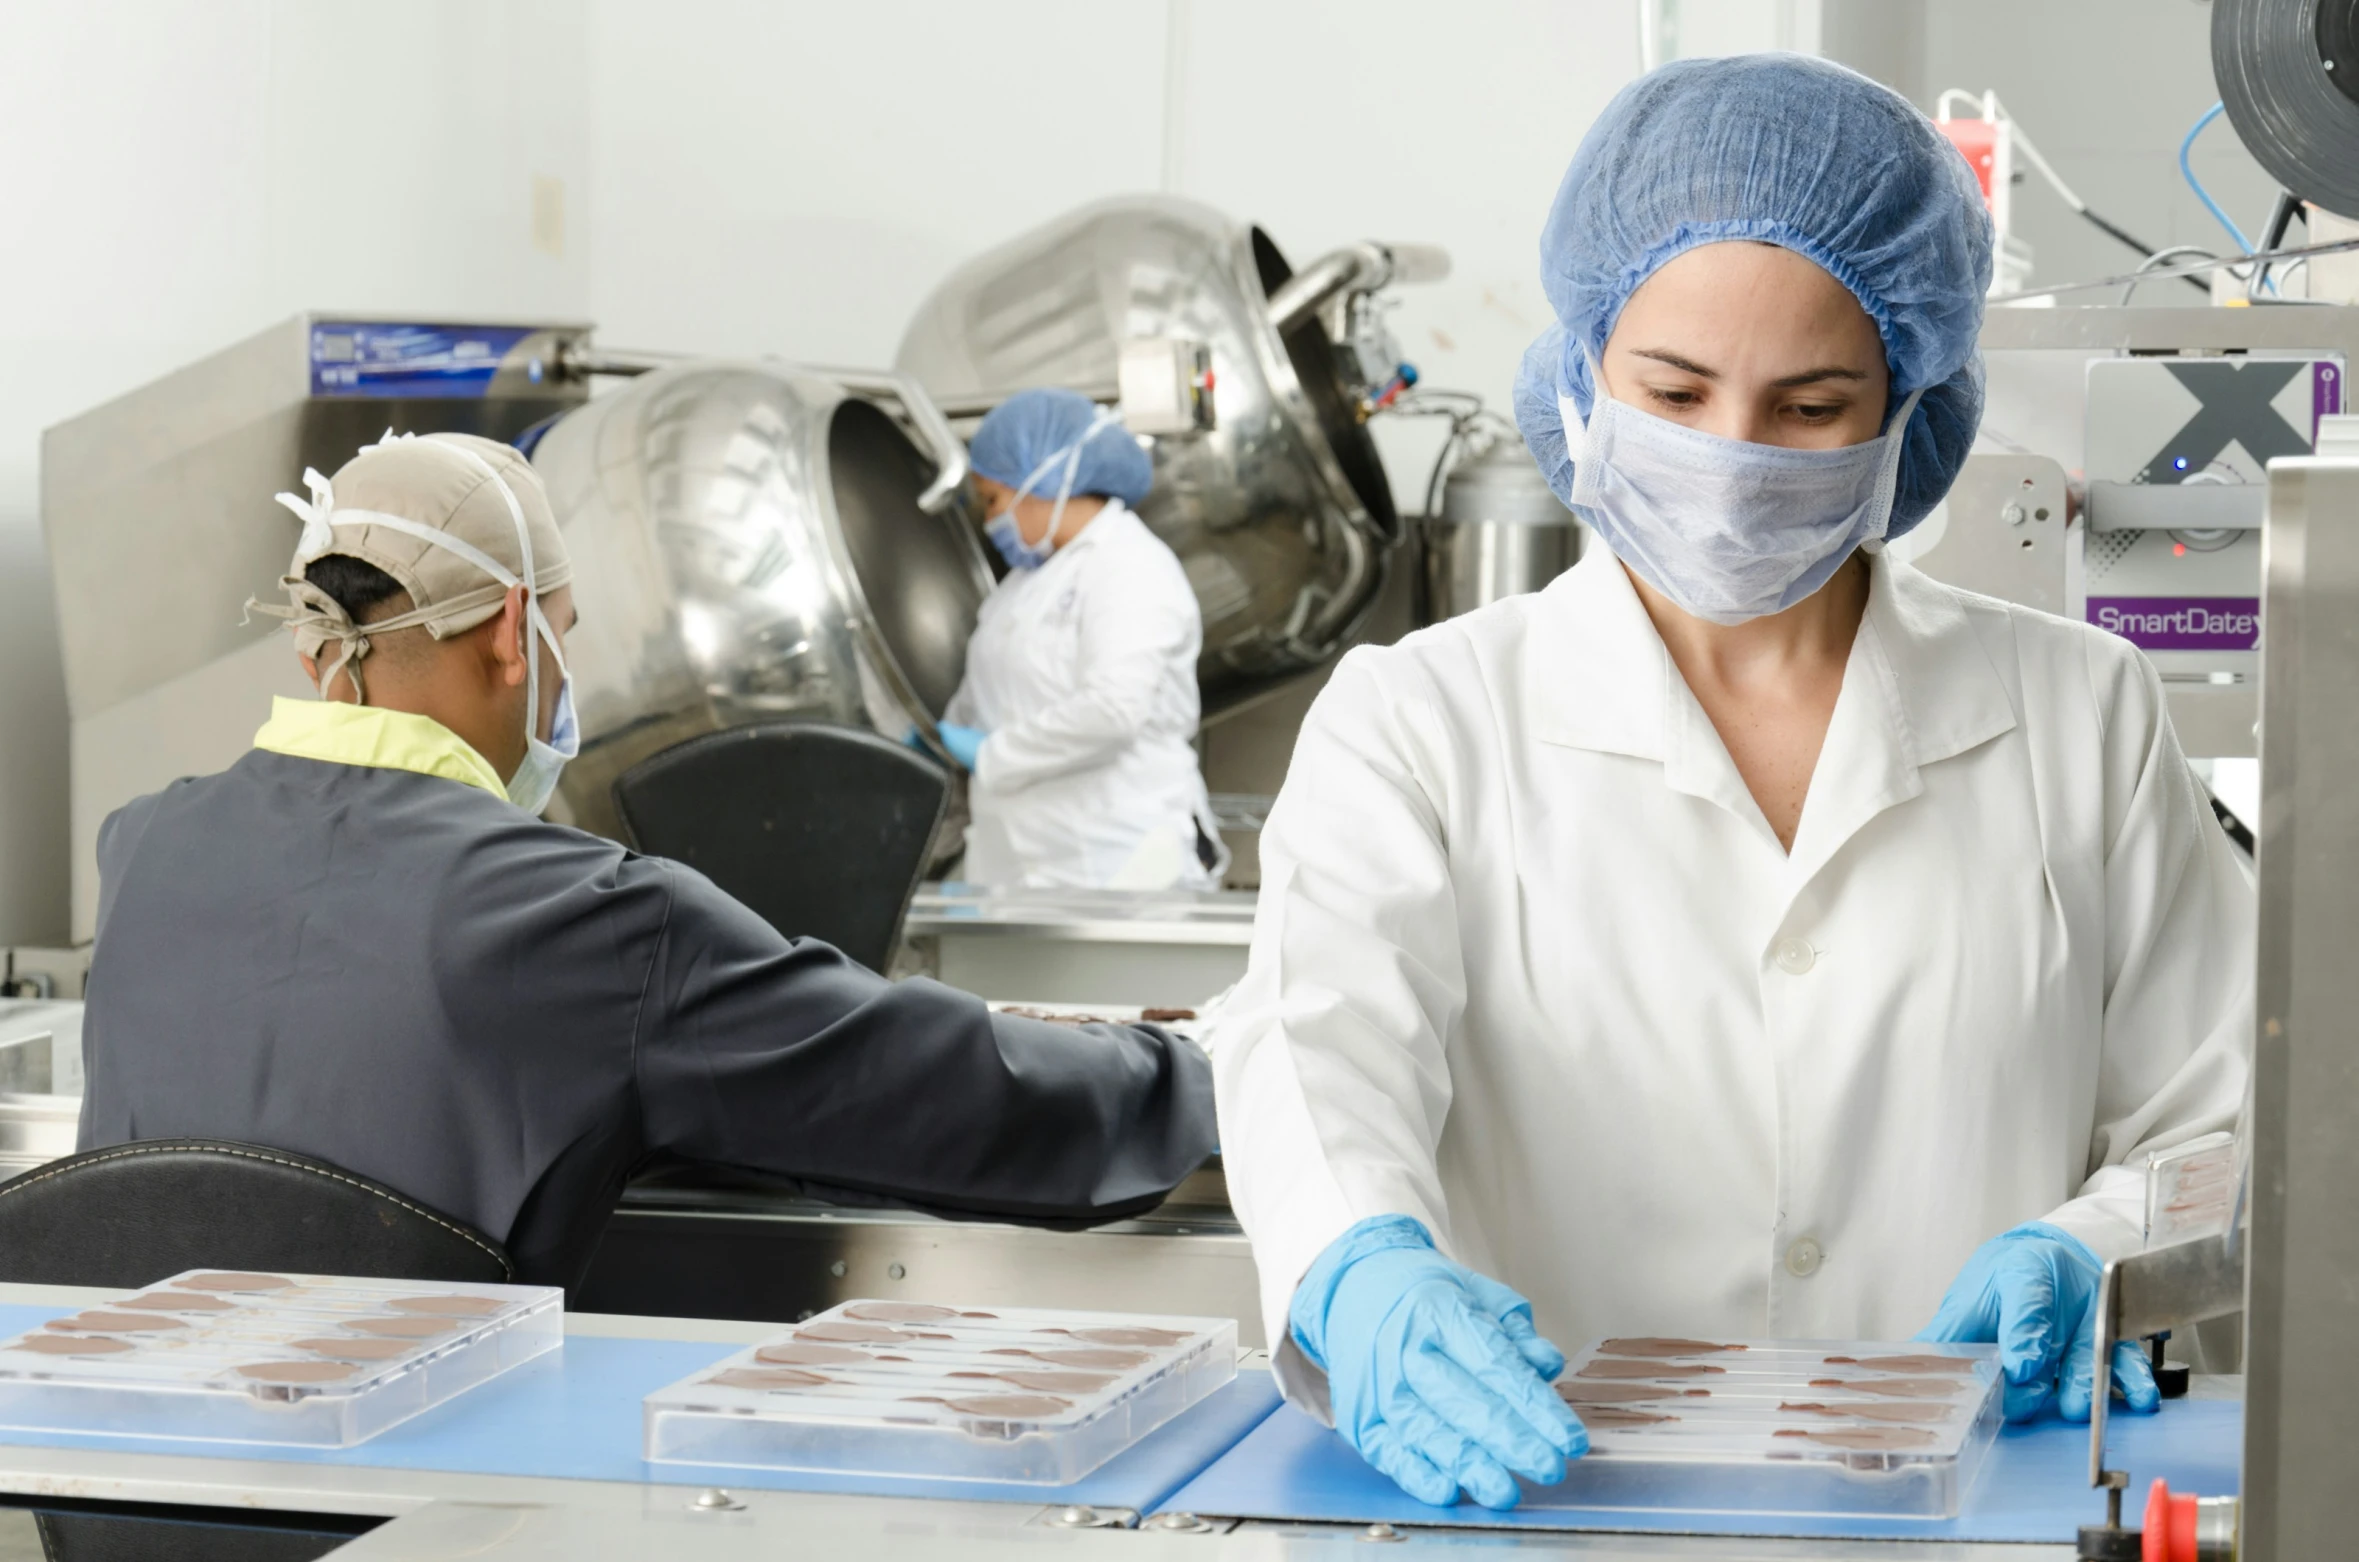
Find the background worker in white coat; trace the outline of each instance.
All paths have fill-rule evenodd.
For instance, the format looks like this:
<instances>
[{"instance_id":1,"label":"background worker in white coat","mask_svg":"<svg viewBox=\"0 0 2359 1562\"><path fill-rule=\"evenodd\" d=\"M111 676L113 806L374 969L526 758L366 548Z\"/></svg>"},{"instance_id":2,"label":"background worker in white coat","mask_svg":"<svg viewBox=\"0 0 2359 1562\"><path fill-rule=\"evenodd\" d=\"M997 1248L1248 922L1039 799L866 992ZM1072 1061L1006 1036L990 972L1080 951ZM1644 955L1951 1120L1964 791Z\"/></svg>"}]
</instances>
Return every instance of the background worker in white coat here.
<instances>
[{"instance_id":1,"label":"background worker in white coat","mask_svg":"<svg viewBox=\"0 0 2359 1562\"><path fill-rule=\"evenodd\" d=\"M982 606L962 680L939 731L953 758L973 773L964 878L981 884L1141 889L1217 887L1226 861L1194 750L1200 707L1195 669L1202 638L1200 608L1176 555L1130 510L1152 486L1151 459L1113 414L1070 389L1036 388L1019 392L986 415L973 440L969 459L989 518L987 535L1011 568Z\"/></svg>"},{"instance_id":2,"label":"background worker in white coat","mask_svg":"<svg viewBox=\"0 0 2359 1562\"><path fill-rule=\"evenodd\" d=\"M1345 659L1309 716L1262 843L1264 882L1249 972L1212 1040L1228 1183L1255 1250L1281 1383L1417 1498L1512 1504L1515 1475L1550 1482L1587 1439L1548 1387L1568 1346L1617 1335L2000 1341L2009 1415L2089 1414L2093 1297L2102 1259L2139 1246L2142 1152L2232 1125L2243 1097L2250 1042L2254 893L2180 753L2152 666L2101 631L1942 586L1880 551L1938 503L1971 445L1982 408L1976 339L1990 267L1989 225L1967 166L1904 99L1839 67L1791 55L1679 62L1627 87L1583 140L1542 234L1543 283L1560 322L1526 354L1516 408L1534 457L1605 543L1550 587ZM2158 1404L2151 1376L2130 1347L2114 1363L2133 1411Z\"/></svg>"}]
</instances>

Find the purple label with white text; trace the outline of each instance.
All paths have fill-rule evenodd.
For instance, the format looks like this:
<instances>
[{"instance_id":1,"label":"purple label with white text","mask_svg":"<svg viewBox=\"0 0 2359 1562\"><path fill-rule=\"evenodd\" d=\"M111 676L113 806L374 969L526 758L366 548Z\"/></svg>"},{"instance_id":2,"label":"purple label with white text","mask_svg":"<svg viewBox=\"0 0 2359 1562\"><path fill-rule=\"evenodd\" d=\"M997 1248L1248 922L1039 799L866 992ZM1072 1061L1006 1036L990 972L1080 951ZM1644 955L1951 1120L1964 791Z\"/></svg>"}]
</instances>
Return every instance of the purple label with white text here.
<instances>
[{"instance_id":1,"label":"purple label with white text","mask_svg":"<svg viewBox=\"0 0 2359 1562\"><path fill-rule=\"evenodd\" d=\"M2243 597L2090 597L2087 601L2087 621L2149 650L2243 651L2258 647L2261 620L2259 599Z\"/></svg>"}]
</instances>

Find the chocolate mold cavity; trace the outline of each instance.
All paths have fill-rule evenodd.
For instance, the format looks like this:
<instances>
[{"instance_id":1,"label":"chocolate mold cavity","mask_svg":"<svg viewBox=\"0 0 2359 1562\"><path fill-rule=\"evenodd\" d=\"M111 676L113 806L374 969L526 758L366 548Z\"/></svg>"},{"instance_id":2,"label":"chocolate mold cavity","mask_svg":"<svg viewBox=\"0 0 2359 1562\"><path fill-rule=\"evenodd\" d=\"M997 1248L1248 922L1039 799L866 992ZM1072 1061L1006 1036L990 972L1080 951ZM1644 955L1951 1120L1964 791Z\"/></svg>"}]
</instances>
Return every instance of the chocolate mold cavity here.
<instances>
[{"instance_id":1,"label":"chocolate mold cavity","mask_svg":"<svg viewBox=\"0 0 2359 1562\"><path fill-rule=\"evenodd\" d=\"M50 1320L42 1326L50 1330L79 1333L135 1333L176 1331L188 1326L182 1319L145 1313L91 1310L66 1318Z\"/></svg>"},{"instance_id":2,"label":"chocolate mold cavity","mask_svg":"<svg viewBox=\"0 0 2359 1562\"><path fill-rule=\"evenodd\" d=\"M42 1355L65 1356L92 1356L124 1353L136 1349L134 1342L103 1336L77 1336L62 1334L37 1334L26 1337L9 1348Z\"/></svg>"},{"instance_id":3,"label":"chocolate mold cavity","mask_svg":"<svg viewBox=\"0 0 2359 1562\"><path fill-rule=\"evenodd\" d=\"M208 1292L263 1292L292 1288L298 1283L284 1276L249 1272L208 1272L175 1281L177 1288Z\"/></svg>"},{"instance_id":4,"label":"chocolate mold cavity","mask_svg":"<svg viewBox=\"0 0 2359 1562\"><path fill-rule=\"evenodd\" d=\"M755 1359L764 1363L781 1366L813 1366L861 1362L871 1359L866 1353L841 1346L794 1341L760 1347L756 1352Z\"/></svg>"},{"instance_id":5,"label":"chocolate mold cavity","mask_svg":"<svg viewBox=\"0 0 2359 1562\"><path fill-rule=\"evenodd\" d=\"M1934 1354L1888 1356L1859 1359L1840 1356L1824 1358L1829 1365L1853 1365L1865 1370L1887 1373L1910 1375L1947 1372L1971 1374L1976 1364L1971 1359Z\"/></svg>"},{"instance_id":6,"label":"chocolate mold cavity","mask_svg":"<svg viewBox=\"0 0 2359 1562\"><path fill-rule=\"evenodd\" d=\"M1899 1423L1927 1423L1947 1420L1954 1413L1950 1405L1924 1401L1902 1400L1885 1400L1842 1404L1830 1404L1806 1401L1781 1403L1778 1409L1782 1412Z\"/></svg>"},{"instance_id":7,"label":"chocolate mold cavity","mask_svg":"<svg viewBox=\"0 0 2359 1562\"><path fill-rule=\"evenodd\" d=\"M1558 1380L1554 1387L1559 1396L1574 1406L1597 1404L1627 1404L1686 1397L1709 1398L1709 1390L1674 1386L1571 1378Z\"/></svg>"},{"instance_id":8,"label":"chocolate mold cavity","mask_svg":"<svg viewBox=\"0 0 2359 1562\"><path fill-rule=\"evenodd\" d=\"M818 1373L791 1367L741 1368L726 1369L705 1381L718 1386L759 1390L786 1389L828 1384L837 1381Z\"/></svg>"},{"instance_id":9,"label":"chocolate mold cavity","mask_svg":"<svg viewBox=\"0 0 2359 1562\"><path fill-rule=\"evenodd\" d=\"M956 1309L923 1303L882 1301L851 1304L844 1308L844 1315L850 1318L881 1323L932 1323L959 1317Z\"/></svg>"},{"instance_id":10,"label":"chocolate mold cavity","mask_svg":"<svg viewBox=\"0 0 2359 1562\"><path fill-rule=\"evenodd\" d=\"M133 1310L190 1313L211 1313L232 1310L238 1305L219 1296L191 1292L163 1291L139 1295L110 1304L114 1307Z\"/></svg>"},{"instance_id":11,"label":"chocolate mold cavity","mask_svg":"<svg viewBox=\"0 0 2359 1562\"><path fill-rule=\"evenodd\" d=\"M1715 1365L1658 1360L1597 1357L1582 1366L1577 1376L1594 1379L1672 1379L1725 1374L1727 1369Z\"/></svg>"}]
</instances>

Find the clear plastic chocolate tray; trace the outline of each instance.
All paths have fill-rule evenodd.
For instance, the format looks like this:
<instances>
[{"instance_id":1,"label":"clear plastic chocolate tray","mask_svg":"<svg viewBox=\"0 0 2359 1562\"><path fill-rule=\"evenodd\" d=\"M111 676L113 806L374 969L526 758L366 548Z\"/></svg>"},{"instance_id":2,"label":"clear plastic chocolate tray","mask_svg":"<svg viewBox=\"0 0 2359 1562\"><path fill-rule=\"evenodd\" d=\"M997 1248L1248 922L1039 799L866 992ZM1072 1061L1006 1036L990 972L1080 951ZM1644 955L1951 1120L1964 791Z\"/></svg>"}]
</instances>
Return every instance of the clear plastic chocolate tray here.
<instances>
[{"instance_id":1,"label":"clear plastic chocolate tray","mask_svg":"<svg viewBox=\"0 0 2359 1562\"><path fill-rule=\"evenodd\" d=\"M1628 1338L1603 1340L1578 1354L1555 1385L1588 1429L1592 1448L1543 1499L1552 1506L1940 1518L1954 1515L1996 1436L2002 1416L2001 1383L1995 1346Z\"/></svg>"},{"instance_id":2,"label":"clear plastic chocolate tray","mask_svg":"<svg viewBox=\"0 0 2359 1562\"><path fill-rule=\"evenodd\" d=\"M978 1310L899 1301L851 1301L647 1397L644 1403L645 1456L651 1461L1063 1485L1083 1476L1235 1377L1236 1326L1233 1320L1001 1308Z\"/></svg>"},{"instance_id":3,"label":"clear plastic chocolate tray","mask_svg":"<svg viewBox=\"0 0 2359 1562\"><path fill-rule=\"evenodd\" d=\"M0 1340L0 1428L337 1448L355 1444L562 1343L562 1291L542 1287L444 1284L283 1274L191 1270L122 1299L49 1322L25 1335Z\"/></svg>"}]
</instances>

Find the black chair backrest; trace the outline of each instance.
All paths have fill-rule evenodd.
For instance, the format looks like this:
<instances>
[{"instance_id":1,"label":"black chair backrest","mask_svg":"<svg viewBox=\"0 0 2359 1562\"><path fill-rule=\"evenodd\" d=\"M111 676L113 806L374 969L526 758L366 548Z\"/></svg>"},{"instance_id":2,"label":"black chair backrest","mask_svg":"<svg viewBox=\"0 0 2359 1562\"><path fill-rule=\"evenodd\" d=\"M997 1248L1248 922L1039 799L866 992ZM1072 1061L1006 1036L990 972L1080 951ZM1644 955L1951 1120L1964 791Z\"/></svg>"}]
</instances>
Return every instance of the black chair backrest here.
<instances>
[{"instance_id":1,"label":"black chair backrest","mask_svg":"<svg viewBox=\"0 0 2359 1562\"><path fill-rule=\"evenodd\" d=\"M190 1269L256 1270L475 1283L514 1282L517 1272L499 1242L388 1187L327 1163L268 1147L218 1140L174 1139L137 1142L79 1153L0 1183L0 1281L127 1288L141 1286Z\"/></svg>"},{"instance_id":2,"label":"black chair backrest","mask_svg":"<svg viewBox=\"0 0 2359 1562\"><path fill-rule=\"evenodd\" d=\"M779 722L733 728L691 739L640 762L615 781L614 796L625 829L637 849L693 866L788 937L817 937L881 974L888 967L947 802L947 776L939 765L905 746L866 731L812 722Z\"/></svg>"}]
</instances>

